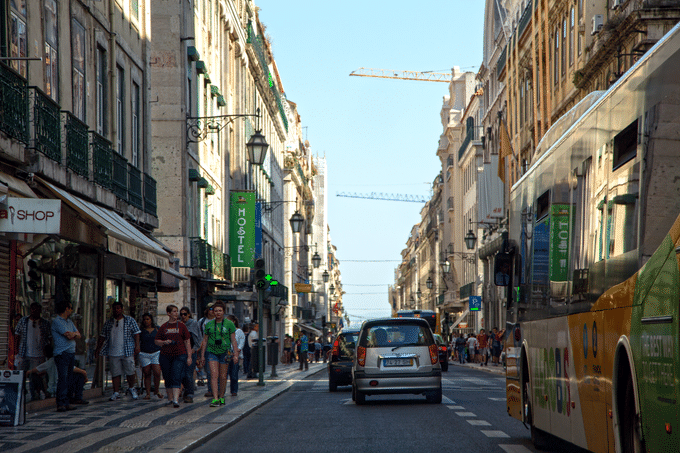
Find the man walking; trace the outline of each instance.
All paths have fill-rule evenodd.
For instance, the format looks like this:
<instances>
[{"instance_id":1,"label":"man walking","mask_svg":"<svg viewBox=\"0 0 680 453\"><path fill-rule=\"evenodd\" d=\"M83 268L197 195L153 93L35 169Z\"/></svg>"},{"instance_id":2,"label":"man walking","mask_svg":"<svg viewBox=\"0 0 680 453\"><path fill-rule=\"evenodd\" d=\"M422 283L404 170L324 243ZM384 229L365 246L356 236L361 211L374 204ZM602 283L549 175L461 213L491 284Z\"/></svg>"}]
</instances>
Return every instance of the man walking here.
<instances>
[{"instance_id":1,"label":"man walking","mask_svg":"<svg viewBox=\"0 0 680 453\"><path fill-rule=\"evenodd\" d=\"M57 391L56 400L58 412L64 412L76 408L69 405L69 384L72 380L72 376L75 363L76 340L81 338L81 334L69 318L73 312L73 308L70 302L62 301L56 305L55 310L57 315L52 322L51 329L54 342L54 361L57 368Z\"/></svg>"},{"instance_id":2,"label":"man walking","mask_svg":"<svg viewBox=\"0 0 680 453\"><path fill-rule=\"evenodd\" d=\"M119 301L112 303L112 317L106 321L98 341L95 357L100 355L109 357L109 364L112 377L113 391L110 401L114 401L120 398L121 375L126 375L130 394L134 400L138 399L137 391L134 386L136 378L135 365L135 359L140 351L140 336L141 332L134 318L123 314L123 304Z\"/></svg>"},{"instance_id":3,"label":"man walking","mask_svg":"<svg viewBox=\"0 0 680 453\"><path fill-rule=\"evenodd\" d=\"M34 302L30 306L30 315L24 317L19 321L15 330L15 335L19 336L19 350L15 362L16 369L24 371L27 376L27 371L34 368L45 361L45 348L51 343L51 335L49 322L41 317L42 307L39 303ZM30 385L31 399L36 400L40 398L40 391L43 390L46 397L50 396L48 392L42 376L35 374L30 377Z\"/></svg>"},{"instance_id":4,"label":"man walking","mask_svg":"<svg viewBox=\"0 0 680 453\"><path fill-rule=\"evenodd\" d=\"M186 403L193 403L193 399L195 388L194 372L196 368L197 358L197 354L200 349L203 338L203 333L197 321L192 318L192 313L188 307L183 307L180 311L180 320L185 324L191 335L190 342L192 350L187 353L191 354L192 360L192 364L184 367L184 375L182 379L182 384L184 388L184 397L183 401Z\"/></svg>"},{"instance_id":5,"label":"man walking","mask_svg":"<svg viewBox=\"0 0 680 453\"><path fill-rule=\"evenodd\" d=\"M257 345L258 343L258 337L259 325L253 322L251 330L247 338L248 343L250 351L250 369L247 378L251 379L257 376L259 372L259 353Z\"/></svg>"},{"instance_id":6,"label":"man walking","mask_svg":"<svg viewBox=\"0 0 680 453\"><path fill-rule=\"evenodd\" d=\"M300 341L300 349L299 360L300 366L299 370L303 370L303 363L305 371L309 370L308 369L308 363L307 358L309 347L308 341L308 337L303 332Z\"/></svg>"}]
</instances>

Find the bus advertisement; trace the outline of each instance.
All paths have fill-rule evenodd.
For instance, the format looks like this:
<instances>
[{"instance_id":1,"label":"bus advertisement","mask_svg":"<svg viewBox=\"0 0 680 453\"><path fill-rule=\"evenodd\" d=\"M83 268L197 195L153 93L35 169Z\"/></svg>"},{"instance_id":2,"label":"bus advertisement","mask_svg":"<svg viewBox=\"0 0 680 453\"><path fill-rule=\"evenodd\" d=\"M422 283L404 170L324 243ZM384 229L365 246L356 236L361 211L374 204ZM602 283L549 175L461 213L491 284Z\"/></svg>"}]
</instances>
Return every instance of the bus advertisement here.
<instances>
[{"instance_id":1,"label":"bus advertisement","mask_svg":"<svg viewBox=\"0 0 680 453\"><path fill-rule=\"evenodd\" d=\"M506 289L506 392L508 413L531 427L532 440L538 445L555 436L594 452L668 452L680 449L680 352L679 329L680 299L680 28L678 24L607 90L591 93L553 125L538 145L531 165L510 190L508 243L496 259L494 273L510 272L509 279L496 277L495 284Z\"/></svg>"}]
</instances>

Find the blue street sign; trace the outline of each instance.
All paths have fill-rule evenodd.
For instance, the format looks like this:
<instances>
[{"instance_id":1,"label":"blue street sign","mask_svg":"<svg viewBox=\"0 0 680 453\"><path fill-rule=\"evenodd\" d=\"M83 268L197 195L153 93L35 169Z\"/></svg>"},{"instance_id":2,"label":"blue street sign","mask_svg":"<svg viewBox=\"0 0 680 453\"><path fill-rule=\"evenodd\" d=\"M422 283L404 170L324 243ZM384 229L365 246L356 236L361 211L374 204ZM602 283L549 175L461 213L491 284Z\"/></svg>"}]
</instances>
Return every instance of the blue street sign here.
<instances>
[{"instance_id":1,"label":"blue street sign","mask_svg":"<svg viewBox=\"0 0 680 453\"><path fill-rule=\"evenodd\" d=\"M482 298L481 296L469 296L469 310L472 311L479 311L481 310Z\"/></svg>"}]
</instances>

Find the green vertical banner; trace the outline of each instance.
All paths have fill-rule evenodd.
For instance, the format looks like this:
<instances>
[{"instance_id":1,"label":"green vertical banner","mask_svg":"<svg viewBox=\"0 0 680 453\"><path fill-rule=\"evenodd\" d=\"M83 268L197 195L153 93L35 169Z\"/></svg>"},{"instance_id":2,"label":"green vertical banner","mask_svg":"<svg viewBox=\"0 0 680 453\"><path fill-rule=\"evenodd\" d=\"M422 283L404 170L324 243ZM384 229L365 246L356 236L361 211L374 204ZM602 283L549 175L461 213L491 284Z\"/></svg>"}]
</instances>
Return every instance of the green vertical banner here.
<instances>
[{"instance_id":1,"label":"green vertical banner","mask_svg":"<svg viewBox=\"0 0 680 453\"><path fill-rule=\"evenodd\" d=\"M231 192L230 207L230 254L232 267L253 267L254 263L255 247L255 219L256 197L255 193L249 192Z\"/></svg>"},{"instance_id":2,"label":"green vertical banner","mask_svg":"<svg viewBox=\"0 0 680 453\"><path fill-rule=\"evenodd\" d=\"M568 280L570 236L572 228L572 209L571 205L563 204L556 204L551 206L550 218L550 249L549 280L552 282L563 282Z\"/></svg>"}]
</instances>

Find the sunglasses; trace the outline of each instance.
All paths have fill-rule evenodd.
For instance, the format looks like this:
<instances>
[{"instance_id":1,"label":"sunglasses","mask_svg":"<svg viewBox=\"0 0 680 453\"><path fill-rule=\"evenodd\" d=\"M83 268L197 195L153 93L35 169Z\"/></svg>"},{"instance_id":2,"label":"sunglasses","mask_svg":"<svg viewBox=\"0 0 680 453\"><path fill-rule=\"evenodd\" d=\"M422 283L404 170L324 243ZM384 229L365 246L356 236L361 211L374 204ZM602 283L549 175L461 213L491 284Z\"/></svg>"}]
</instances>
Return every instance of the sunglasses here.
<instances>
[{"instance_id":1,"label":"sunglasses","mask_svg":"<svg viewBox=\"0 0 680 453\"><path fill-rule=\"evenodd\" d=\"M189 314L187 313L182 313L179 315L184 316L189 316Z\"/></svg>"}]
</instances>

